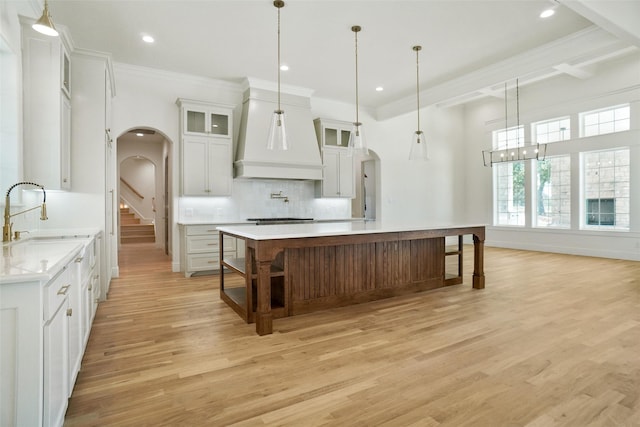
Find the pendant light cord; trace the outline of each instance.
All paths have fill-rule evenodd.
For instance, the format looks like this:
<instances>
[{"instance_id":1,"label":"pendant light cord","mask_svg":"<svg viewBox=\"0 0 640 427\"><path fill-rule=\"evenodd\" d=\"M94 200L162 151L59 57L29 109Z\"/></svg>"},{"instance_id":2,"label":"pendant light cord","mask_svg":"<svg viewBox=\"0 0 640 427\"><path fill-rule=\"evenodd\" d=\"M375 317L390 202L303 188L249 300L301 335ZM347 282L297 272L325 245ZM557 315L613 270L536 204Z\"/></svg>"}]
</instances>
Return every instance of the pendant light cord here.
<instances>
[{"instance_id":1,"label":"pendant light cord","mask_svg":"<svg viewBox=\"0 0 640 427\"><path fill-rule=\"evenodd\" d=\"M420 100L419 77L419 55L420 47L415 45L414 49L416 52L416 81L417 103L417 131L420 132Z\"/></svg>"},{"instance_id":2,"label":"pendant light cord","mask_svg":"<svg viewBox=\"0 0 640 427\"><path fill-rule=\"evenodd\" d=\"M277 9L277 40L277 63L278 61L277 68L278 66L277 72L278 100L277 98L278 104L278 112L281 112L281 93L280 95L281 87L281 81L280 74L281 72L280 67L281 59L280 36L280 27L281 23L280 16L280 10L282 6L278 6Z\"/></svg>"},{"instance_id":3,"label":"pendant light cord","mask_svg":"<svg viewBox=\"0 0 640 427\"><path fill-rule=\"evenodd\" d=\"M360 27L356 27L358 28L354 30L355 34L355 75L356 109L356 122L359 126L360 121L359 120L359 102L358 71L358 39L357 35L360 30Z\"/></svg>"},{"instance_id":4,"label":"pendant light cord","mask_svg":"<svg viewBox=\"0 0 640 427\"><path fill-rule=\"evenodd\" d=\"M520 80L516 79L516 116L517 120L516 135L516 147L519 151L520 147L519 146L519 125L520 121L519 112L519 81Z\"/></svg>"},{"instance_id":5,"label":"pendant light cord","mask_svg":"<svg viewBox=\"0 0 640 427\"><path fill-rule=\"evenodd\" d=\"M508 126L508 117L507 98L507 83L505 80L504 98L505 96L505 139L507 144L506 148L508 148L508 140L507 136Z\"/></svg>"}]
</instances>

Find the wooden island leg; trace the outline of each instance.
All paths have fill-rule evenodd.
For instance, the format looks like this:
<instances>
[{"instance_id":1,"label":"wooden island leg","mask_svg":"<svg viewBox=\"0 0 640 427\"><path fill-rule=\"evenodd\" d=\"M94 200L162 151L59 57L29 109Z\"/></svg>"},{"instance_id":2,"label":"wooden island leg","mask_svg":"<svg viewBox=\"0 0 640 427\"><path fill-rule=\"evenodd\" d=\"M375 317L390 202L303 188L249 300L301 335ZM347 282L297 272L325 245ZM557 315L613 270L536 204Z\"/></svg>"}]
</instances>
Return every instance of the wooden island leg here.
<instances>
[{"instance_id":1,"label":"wooden island leg","mask_svg":"<svg viewBox=\"0 0 640 427\"><path fill-rule=\"evenodd\" d=\"M474 289L485 289L485 277L483 269L484 241L484 236L482 236L482 240L478 235L473 234L474 246L474 269L472 281L472 285Z\"/></svg>"},{"instance_id":2,"label":"wooden island leg","mask_svg":"<svg viewBox=\"0 0 640 427\"><path fill-rule=\"evenodd\" d=\"M271 278L270 274L271 268L271 261L260 261L258 264L257 291L256 328L257 335L266 335L272 333L271 291Z\"/></svg>"}]
</instances>

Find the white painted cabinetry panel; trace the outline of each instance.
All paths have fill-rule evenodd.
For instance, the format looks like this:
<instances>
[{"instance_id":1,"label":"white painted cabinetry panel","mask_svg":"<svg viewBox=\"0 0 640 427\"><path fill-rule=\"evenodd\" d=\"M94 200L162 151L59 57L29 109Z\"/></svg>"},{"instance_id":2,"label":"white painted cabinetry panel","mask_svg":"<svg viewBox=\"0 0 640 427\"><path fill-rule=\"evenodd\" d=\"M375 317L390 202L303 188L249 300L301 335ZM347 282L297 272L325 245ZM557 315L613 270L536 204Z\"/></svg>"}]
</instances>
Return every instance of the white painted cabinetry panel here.
<instances>
[{"instance_id":1,"label":"white painted cabinetry panel","mask_svg":"<svg viewBox=\"0 0 640 427\"><path fill-rule=\"evenodd\" d=\"M190 277L194 273L199 272L218 271L220 268L220 253L219 234L215 225L197 224L199 225L182 225L181 265L186 277ZM229 236L224 236L224 255L235 258L244 256L244 241L238 240Z\"/></svg>"},{"instance_id":2,"label":"white painted cabinetry panel","mask_svg":"<svg viewBox=\"0 0 640 427\"><path fill-rule=\"evenodd\" d=\"M233 166L232 130L233 120L232 107L191 100L177 99L180 110L181 156L181 195L186 196L230 196L232 192Z\"/></svg>"}]
</instances>

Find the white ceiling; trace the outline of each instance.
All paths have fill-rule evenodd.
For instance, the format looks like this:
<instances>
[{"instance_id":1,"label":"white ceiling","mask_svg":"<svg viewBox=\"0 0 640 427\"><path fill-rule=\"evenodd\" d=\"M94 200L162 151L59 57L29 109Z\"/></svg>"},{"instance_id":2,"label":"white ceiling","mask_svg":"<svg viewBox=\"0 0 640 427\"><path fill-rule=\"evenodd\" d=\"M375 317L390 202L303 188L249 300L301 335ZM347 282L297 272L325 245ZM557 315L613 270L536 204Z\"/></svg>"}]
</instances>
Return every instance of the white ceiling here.
<instances>
[{"instance_id":1,"label":"white ceiling","mask_svg":"<svg viewBox=\"0 0 640 427\"><path fill-rule=\"evenodd\" d=\"M507 79L518 77L534 80L563 72L583 79L593 71L589 66L598 61L633 50L633 43L611 34L610 25L606 32L592 24L600 15L585 13L567 3L558 6L556 15L545 20L538 17L542 10L556 3L546 0L288 0L281 12L282 61L291 68L282 74L282 84L314 89L314 96L353 103L355 99L355 53L353 25L361 25L358 41L360 104L382 117L391 115L393 111L415 107L415 53L411 46L422 45L420 56L420 84L423 91L423 103L464 101L488 94ZM248 76L275 82L277 69L276 48L277 8L268 0L49 0L54 23L67 27L76 47L111 53L113 61L237 82ZM142 33L152 35L157 41L150 46L141 40ZM375 92L375 86L384 86L384 92ZM626 2L608 0L609 5Z\"/></svg>"}]
</instances>

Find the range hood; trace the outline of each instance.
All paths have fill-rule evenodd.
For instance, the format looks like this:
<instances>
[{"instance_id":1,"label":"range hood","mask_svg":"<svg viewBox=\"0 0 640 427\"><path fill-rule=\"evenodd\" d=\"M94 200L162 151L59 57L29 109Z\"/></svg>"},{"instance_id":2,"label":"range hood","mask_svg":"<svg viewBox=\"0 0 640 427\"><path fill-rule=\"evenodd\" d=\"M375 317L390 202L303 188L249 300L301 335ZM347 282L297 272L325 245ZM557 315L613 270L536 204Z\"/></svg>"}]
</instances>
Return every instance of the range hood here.
<instances>
[{"instance_id":1,"label":"range hood","mask_svg":"<svg viewBox=\"0 0 640 427\"><path fill-rule=\"evenodd\" d=\"M312 118L310 102L311 91L299 88L286 88L281 91L281 106L285 113L285 122L289 149L284 151L267 149L267 138L272 114L277 108L277 89L274 83L247 78L245 86L236 160L234 164L236 178L258 178L304 180L322 180L322 163Z\"/></svg>"}]
</instances>

